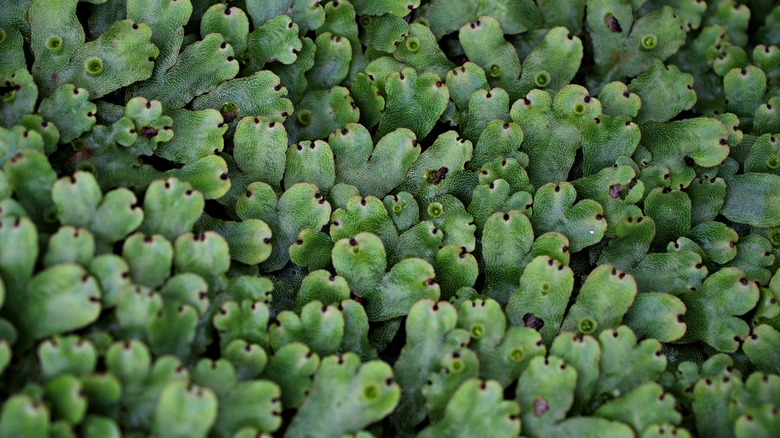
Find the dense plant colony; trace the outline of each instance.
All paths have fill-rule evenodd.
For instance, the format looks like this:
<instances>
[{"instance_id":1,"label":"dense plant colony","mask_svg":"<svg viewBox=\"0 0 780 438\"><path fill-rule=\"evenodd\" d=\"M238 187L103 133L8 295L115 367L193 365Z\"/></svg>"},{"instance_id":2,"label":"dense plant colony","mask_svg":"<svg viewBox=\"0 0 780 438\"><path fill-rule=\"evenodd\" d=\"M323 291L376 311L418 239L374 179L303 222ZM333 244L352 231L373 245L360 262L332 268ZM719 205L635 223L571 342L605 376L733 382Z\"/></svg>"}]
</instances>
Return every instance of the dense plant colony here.
<instances>
[{"instance_id":1,"label":"dense plant colony","mask_svg":"<svg viewBox=\"0 0 780 438\"><path fill-rule=\"evenodd\" d=\"M768 437L780 435L780 18L780 7L769 0L350 0L13 0L0 6L0 436L5 437L369 437L373 436L468 437Z\"/></svg>"}]
</instances>

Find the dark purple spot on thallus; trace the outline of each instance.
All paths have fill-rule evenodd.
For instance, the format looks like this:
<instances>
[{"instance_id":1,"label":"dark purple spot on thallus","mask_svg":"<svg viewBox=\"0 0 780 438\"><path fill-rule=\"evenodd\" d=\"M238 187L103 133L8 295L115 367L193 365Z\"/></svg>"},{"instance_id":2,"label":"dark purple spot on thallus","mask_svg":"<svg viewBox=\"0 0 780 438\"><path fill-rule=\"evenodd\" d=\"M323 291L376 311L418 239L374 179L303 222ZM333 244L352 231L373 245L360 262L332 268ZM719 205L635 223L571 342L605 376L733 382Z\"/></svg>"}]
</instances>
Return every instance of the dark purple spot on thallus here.
<instances>
[{"instance_id":1,"label":"dark purple spot on thallus","mask_svg":"<svg viewBox=\"0 0 780 438\"><path fill-rule=\"evenodd\" d=\"M238 117L239 111L238 113L238 108L235 107L227 111L223 111L222 114L224 121L224 123L231 124Z\"/></svg>"},{"instance_id":2,"label":"dark purple spot on thallus","mask_svg":"<svg viewBox=\"0 0 780 438\"><path fill-rule=\"evenodd\" d=\"M618 20L612 15L608 15L606 18L606 23L611 32L622 32L622 29L620 25Z\"/></svg>"},{"instance_id":3,"label":"dark purple spot on thallus","mask_svg":"<svg viewBox=\"0 0 780 438\"><path fill-rule=\"evenodd\" d=\"M143 127L141 130L141 136L148 140L157 135L158 131L155 129L151 127Z\"/></svg>"},{"instance_id":4,"label":"dark purple spot on thallus","mask_svg":"<svg viewBox=\"0 0 780 438\"><path fill-rule=\"evenodd\" d=\"M610 197L615 198L619 198L621 190L623 190L624 187L620 184L616 184L609 187L609 191Z\"/></svg>"},{"instance_id":5,"label":"dark purple spot on thallus","mask_svg":"<svg viewBox=\"0 0 780 438\"><path fill-rule=\"evenodd\" d=\"M432 184L437 184L444 180L448 171L447 167L442 167L436 171L436 173L432 181Z\"/></svg>"},{"instance_id":6,"label":"dark purple spot on thallus","mask_svg":"<svg viewBox=\"0 0 780 438\"><path fill-rule=\"evenodd\" d=\"M523 320L525 327L531 328L535 330L541 329L544 325L544 321L531 313L527 313L523 316Z\"/></svg>"},{"instance_id":7,"label":"dark purple spot on thallus","mask_svg":"<svg viewBox=\"0 0 780 438\"><path fill-rule=\"evenodd\" d=\"M541 417L549 409L549 405L547 401L544 397L540 397L533 401L533 410L536 417Z\"/></svg>"}]
</instances>

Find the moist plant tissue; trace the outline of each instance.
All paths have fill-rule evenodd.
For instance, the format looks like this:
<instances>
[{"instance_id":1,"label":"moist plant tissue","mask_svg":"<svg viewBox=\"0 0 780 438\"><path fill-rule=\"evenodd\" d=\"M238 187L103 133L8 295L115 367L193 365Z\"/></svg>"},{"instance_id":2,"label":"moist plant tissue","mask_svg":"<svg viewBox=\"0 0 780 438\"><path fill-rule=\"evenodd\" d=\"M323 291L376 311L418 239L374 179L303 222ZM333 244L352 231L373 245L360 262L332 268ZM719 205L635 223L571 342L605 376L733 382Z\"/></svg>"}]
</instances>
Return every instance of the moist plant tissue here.
<instances>
[{"instance_id":1,"label":"moist plant tissue","mask_svg":"<svg viewBox=\"0 0 780 438\"><path fill-rule=\"evenodd\" d=\"M530 438L780 437L780 4L767 0L6 0L0 7L0 437L318 437L526 437Z\"/></svg>"}]
</instances>

